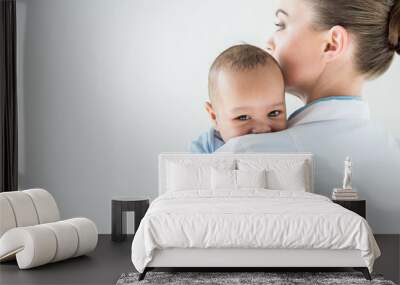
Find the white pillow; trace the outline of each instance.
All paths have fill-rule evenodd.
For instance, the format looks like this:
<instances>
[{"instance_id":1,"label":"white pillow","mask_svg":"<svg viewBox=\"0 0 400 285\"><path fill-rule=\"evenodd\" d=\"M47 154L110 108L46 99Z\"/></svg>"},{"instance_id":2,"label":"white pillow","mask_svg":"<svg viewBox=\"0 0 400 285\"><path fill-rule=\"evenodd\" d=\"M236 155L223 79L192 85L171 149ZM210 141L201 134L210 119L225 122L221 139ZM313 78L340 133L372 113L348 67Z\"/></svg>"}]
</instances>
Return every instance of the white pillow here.
<instances>
[{"instance_id":1,"label":"white pillow","mask_svg":"<svg viewBox=\"0 0 400 285\"><path fill-rule=\"evenodd\" d=\"M225 189L235 189L236 187L236 170L226 169L220 169L212 168L211 171L211 188L212 190Z\"/></svg>"},{"instance_id":2,"label":"white pillow","mask_svg":"<svg viewBox=\"0 0 400 285\"><path fill-rule=\"evenodd\" d=\"M231 159L218 158L214 159L194 159L186 158L184 159L177 159L173 161L168 161L166 164L166 190L169 191L200 190L211 190L211 168L220 169L235 169L235 161Z\"/></svg>"},{"instance_id":3,"label":"white pillow","mask_svg":"<svg viewBox=\"0 0 400 285\"><path fill-rule=\"evenodd\" d=\"M210 189L210 167L203 167L173 163L170 163L168 167L167 187L167 191L182 191L192 189Z\"/></svg>"},{"instance_id":4,"label":"white pillow","mask_svg":"<svg viewBox=\"0 0 400 285\"><path fill-rule=\"evenodd\" d=\"M237 188L267 188L267 173L265 169L261 169L263 170L235 170L236 174Z\"/></svg>"},{"instance_id":5,"label":"white pillow","mask_svg":"<svg viewBox=\"0 0 400 285\"><path fill-rule=\"evenodd\" d=\"M242 188L266 188L267 184L267 178L265 170L249 170L251 171L244 170L240 170L218 169L212 168L211 173L211 190L228 190L226 189L234 190L238 190Z\"/></svg>"},{"instance_id":6,"label":"white pillow","mask_svg":"<svg viewBox=\"0 0 400 285\"><path fill-rule=\"evenodd\" d=\"M279 190L301 191L305 192L308 184L306 178L305 163L295 165L293 168L283 169L279 170L275 169L268 171L267 175L268 179L268 189Z\"/></svg>"},{"instance_id":7,"label":"white pillow","mask_svg":"<svg viewBox=\"0 0 400 285\"><path fill-rule=\"evenodd\" d=\"M309 181L310 170L307 161L302 160L282 159L246 159L237 159L238 168L241 170L257 170L266 169L267 173L267 188L275 190L309 191L311 181Z\"/></svg>"}]
</instances>

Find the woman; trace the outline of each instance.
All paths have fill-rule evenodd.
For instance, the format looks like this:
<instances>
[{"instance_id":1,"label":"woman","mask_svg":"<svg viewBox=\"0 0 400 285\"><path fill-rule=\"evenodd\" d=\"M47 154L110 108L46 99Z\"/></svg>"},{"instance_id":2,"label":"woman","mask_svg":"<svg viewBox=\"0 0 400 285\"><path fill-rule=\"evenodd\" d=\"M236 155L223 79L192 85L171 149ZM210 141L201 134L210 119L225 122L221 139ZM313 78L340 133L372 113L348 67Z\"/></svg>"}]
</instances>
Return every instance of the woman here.
<instances>
[{"instance_id":1,"label":"woman","mask_svg":"<svg viewBox=\"0 0 400 285\"><path fill-rule=\"evenodd\" d=\"M353 186L367 202L367 217L375 233L400 233L400 142L388 134L383 127L369 119L369 109L367 104L362 98L362 87L367 80L383 74L389 67L396 53L400 54L399 34L400 30L400 1L349 0L282 0L276 13L277 21L277 30L267 44L267 48L279 62L285 75L287 91L299 97L306 105L289 116L289 129L280 132L251 135L235 138L219 149L220 152L313 152L316 161L315 188L317 193L330 196L334 187L340 187L343 173L343 162L347 155L353 160Z\"/></svg>"}]
</instances>

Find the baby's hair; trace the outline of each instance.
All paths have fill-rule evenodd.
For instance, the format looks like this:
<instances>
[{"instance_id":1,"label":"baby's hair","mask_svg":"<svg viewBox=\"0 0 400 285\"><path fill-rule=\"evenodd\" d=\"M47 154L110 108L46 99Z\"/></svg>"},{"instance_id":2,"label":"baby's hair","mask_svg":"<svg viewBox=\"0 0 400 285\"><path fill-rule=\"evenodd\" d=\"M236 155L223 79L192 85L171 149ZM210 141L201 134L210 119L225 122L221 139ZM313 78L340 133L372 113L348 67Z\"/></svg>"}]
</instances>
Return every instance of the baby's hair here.
<instances>
[{"instance_id":1,"label":"baby's hair","mask_svg":"<svg viewBox=\"0 0 400 285\"><path fill-rule=\"evenodd\" d=\"M208 85L210 101L214 99L217 90L218 74L221 70L242 71L252 70L259 67L264 67L269 65L275 67L280 71L279 65L273 57L269 53L262 49L258 47L252 45L246 44L240 44L231 47L222 52L214 61L210 68L208 80Z\"/></svg>"}]
</instances>

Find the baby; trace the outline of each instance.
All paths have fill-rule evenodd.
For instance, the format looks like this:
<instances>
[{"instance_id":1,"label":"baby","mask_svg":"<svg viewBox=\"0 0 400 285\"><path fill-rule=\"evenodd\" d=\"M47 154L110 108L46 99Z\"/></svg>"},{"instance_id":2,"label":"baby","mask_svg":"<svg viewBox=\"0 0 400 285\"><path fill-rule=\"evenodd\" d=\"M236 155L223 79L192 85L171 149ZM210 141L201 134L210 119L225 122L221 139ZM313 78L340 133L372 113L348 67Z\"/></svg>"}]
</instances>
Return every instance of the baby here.
<instances>
[{"instance_id":1,"label":"baby","mask_svg":"<svg viewBox=\"0 0 400 285\"><path fill-rule=\"evenodd\" d=\"M210 102L206 102L205 107L211 119L213 126L210 130L191 143L191 153L213 153L231 138L251 134L274 132L283 130L287 128L284 79L280 67L273 57L263 50L251 45L243 44L228 48L217 57L210 68L208 81Z\"/></svg>"}]
</instances>

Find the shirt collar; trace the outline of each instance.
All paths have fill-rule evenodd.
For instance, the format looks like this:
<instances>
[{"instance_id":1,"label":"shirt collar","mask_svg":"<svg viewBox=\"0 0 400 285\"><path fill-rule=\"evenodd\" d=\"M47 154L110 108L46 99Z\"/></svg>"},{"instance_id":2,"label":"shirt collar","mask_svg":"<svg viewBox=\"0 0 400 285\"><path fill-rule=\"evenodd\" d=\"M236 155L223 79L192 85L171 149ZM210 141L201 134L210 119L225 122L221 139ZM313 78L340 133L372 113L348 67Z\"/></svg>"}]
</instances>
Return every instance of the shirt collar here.
<instances>
[{"instance_id":1,"label":"shirt collar","mask_svg":"<svg viewBox=\"0 0 400 285\"><path fill-rule=\"evenodd\" d=\"M291 127L295 125L318 121L346 119L364 119L368 120L370 117L368 103L363 100L361 96L330 96L315 100L298 109L289 116L288 122L288 126Z\"/></svg>"}]
</instances>

